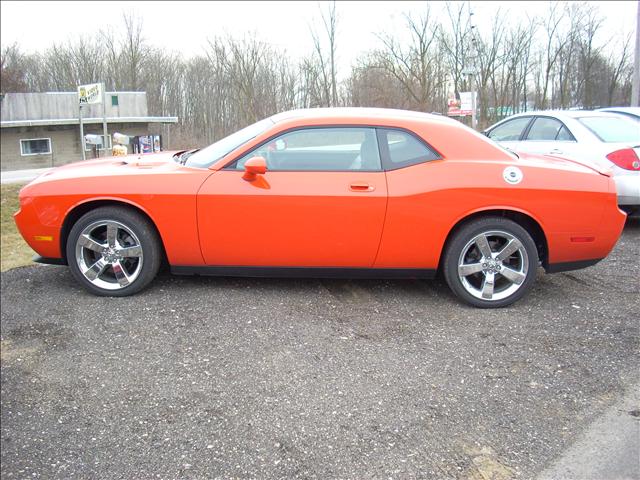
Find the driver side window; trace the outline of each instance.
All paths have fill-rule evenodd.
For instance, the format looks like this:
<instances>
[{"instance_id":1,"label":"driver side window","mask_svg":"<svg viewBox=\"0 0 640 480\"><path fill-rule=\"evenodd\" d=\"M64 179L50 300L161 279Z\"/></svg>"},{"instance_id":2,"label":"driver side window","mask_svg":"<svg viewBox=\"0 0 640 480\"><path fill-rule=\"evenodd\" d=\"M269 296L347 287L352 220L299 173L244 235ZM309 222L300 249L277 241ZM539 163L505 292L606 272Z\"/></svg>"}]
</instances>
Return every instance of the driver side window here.
<instances>
[{"instance_id":1,"label":"driver side window","mask_svg":"<svg viewBox=\"0 0 640 480\"><path fill-rule=\"evenodd\" d=\"M247 160L255 156L261 156L265 158L268 171L377 171L381 170L381 164L377 139L375 129L358 127L323 127L319 128L305 128L285 133L272 139L256 148L236 161L230 167L242 171Z\"/></svg>"}]
</instances>

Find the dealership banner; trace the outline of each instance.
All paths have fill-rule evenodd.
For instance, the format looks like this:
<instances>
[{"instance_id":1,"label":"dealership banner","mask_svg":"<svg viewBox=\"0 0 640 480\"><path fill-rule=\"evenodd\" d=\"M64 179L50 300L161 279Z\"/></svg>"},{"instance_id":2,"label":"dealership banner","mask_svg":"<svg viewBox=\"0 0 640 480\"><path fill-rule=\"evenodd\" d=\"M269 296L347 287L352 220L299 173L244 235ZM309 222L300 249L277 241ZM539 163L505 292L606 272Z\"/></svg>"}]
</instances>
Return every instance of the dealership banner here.
<instances>
[{"instance_id":1,"label":"dealership banner","mask_svg":"<svg viewBox=\"0 0 640 480\"><path fill-rule=\"evenodd\" d=\"M447 116L457 116L464 117L472 114L474 96L477 102L477 92L459 92L459 98L456 98L452 93L448 99L448 107Z\"/></svg>"},{"instance_id":2,"label":"dealership banner","mask_svg":"<svg viewBox=\"0 0 640 480\"><path fill-rule=\"evenodd\" d=\"M100 82L95 84L91 84L79 86L78 89L79 105L87 104L97 104L102 103L102 92Z\"/></svg>"},{"instance_id":3,"label":"dealership banner","mask_svg":"<svg viewBox=\"0 0 640 480\"><path fill-rule=\"evenodd\" d=\"M477 92L460 92L460 111L461 115L472 115L474 99L476 100L476 106L477 104Z\"/></svg>"},{"instance_id":4,"label":"dealership banner","mask_svg":"<svg viewBox=\"0 0 640 480\"><path fill-rule=\"evenodd\" d=\"M449 98L448 101L448 111L447 115L452 116L462 116L461 109L460 110L461 102L459 99L453 98Z\"/></svg>"}]
</instances>

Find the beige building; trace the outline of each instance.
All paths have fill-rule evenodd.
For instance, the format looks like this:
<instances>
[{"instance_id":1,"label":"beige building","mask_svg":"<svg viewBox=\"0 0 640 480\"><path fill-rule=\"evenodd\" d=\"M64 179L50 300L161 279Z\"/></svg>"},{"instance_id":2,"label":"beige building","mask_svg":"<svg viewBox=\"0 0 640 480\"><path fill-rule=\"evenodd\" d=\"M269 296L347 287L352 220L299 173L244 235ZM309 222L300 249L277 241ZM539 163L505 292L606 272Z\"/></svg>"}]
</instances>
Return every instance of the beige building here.
<instances>
[{"instance_id":1,"label":"beige building","mask_svg":"<svg viewBox=\"0 0 640 480\"><path fill-rule=\"evenodd\" d=\"M0 165L1 171L51 167L82 160L81 142L77 92L48 92L46 93L6 93L1 96L0 105ZM96 151L89 145L85 145L85 155L87 159L93 158L96 153L101 157L111 154L111 136L115 132L132 137L150 135L161 135L165 148L169 142L169 125L177 123L177 117L154 117L148 115L146 92L106 92L106 113L108 134L105 151L100 147ZM82 106L84 134L102 135L103 131L102 104ZM131 154L134 147L129 144L128 149Z\"/></svg>"}]
</instances>

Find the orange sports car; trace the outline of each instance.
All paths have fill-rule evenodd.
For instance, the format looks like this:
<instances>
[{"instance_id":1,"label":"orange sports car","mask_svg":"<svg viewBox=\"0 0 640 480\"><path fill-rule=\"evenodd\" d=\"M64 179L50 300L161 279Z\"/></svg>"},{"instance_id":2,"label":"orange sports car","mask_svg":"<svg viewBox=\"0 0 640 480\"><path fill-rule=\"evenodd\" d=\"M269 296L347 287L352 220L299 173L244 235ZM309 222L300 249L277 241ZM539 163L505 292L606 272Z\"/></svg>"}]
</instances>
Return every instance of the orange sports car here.
<instances>
[{"instance_id":1,"label":"orange sports car","mask_svg":"<svg viewBox=\"0 0 640 480\"><path fill-rule=\"evenodd\" d=\"M38 262L68 265L73 275L87 290L97 295L126 296L139 291L149 284L165 261L174 274L265 276L377 278L430 278L440 271L457 297L476 307L502 307L519 299L531 288L540 265L549 273L591 266L611 252L622 230L626 216L617 206L615 185L608 171L553 156L515 155L456 121L441 116L407 111L350 108L299 110L278 114L249 126L205 148L196 150L85 161L51 170L23 188L15 220L25 240L39 255Z\"/></svg>"}]
</instances>

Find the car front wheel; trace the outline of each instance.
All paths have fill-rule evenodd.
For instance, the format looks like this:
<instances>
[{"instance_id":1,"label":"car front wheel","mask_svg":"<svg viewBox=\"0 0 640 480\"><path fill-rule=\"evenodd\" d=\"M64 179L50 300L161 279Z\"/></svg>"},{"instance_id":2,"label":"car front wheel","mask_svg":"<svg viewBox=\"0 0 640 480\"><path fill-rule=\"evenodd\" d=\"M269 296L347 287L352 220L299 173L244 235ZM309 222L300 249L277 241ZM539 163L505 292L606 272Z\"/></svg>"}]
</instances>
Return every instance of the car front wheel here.
<instances>
[{"instance_id":1,"label":"car front wheel","mask_svg":"<svg viewBox=\"0 0 640 480\"><path fill-rule=\"evenodd\" d=\"M94 294L104 296L126 296L136 293L148 285L156 275L161 263L161 246L156 230L149 220L137 212L121 207L101 207L87 213L76 222L69 235L66 246L67 262L73 275L85 289Z\"/></svg>"},{"instance_id":2,"label":"car front wheel","mask_svg":"<svg viewBox=\"0 0 640 480\"><path fill-rule=\"evenodd\" d=\"M533 240L527 231L515 222L501 217L488 217L473 221L462 227L453 237L446 250L443 267L446 281L454 293L465 302L480 308L494 308L507 306L522 298L532 287L535 280L538 263L537 249Z\"/></svg>"}]
</instances>

